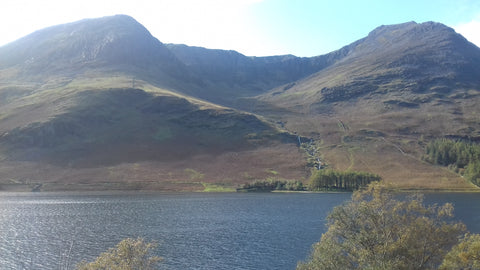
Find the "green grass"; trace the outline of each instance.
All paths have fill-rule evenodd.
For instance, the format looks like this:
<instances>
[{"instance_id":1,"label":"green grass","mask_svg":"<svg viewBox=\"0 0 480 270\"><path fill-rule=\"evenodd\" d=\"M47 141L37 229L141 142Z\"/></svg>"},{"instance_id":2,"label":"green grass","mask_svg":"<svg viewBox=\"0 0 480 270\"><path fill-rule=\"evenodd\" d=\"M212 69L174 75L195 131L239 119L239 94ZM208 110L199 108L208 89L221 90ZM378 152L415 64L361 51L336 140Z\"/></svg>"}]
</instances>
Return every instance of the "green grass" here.
<instances>
[{"instance_id":1,"label":"green grass","mask_svg":"<svg viewBox=\"0 0 480 270\"><path fill-rule=\"evenodd\" d=\"M218 184L206 183L202 182L202 184L204 187L203 193L204 192L236 192L236 190L235 188L226 186L222 184Z\"/></svg>"}]
</instances>

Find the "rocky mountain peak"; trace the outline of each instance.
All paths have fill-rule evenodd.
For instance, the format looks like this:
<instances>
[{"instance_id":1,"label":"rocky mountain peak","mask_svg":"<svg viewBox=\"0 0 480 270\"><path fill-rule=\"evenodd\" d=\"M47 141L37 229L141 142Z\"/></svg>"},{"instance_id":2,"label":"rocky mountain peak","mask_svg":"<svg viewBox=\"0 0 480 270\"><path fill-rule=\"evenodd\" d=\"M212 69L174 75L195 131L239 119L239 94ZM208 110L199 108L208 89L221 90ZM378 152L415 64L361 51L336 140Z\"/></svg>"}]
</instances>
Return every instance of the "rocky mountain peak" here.
<instances>
[{"instance_id":1,"label":"rocky mountain peak","mask_svg":"<svg viewBox=\"0 0 480 270\"><path fill-rule=\"evenodd\" d=\"M118 15L96 19L89 19L47 28L0 48L0 162L0 187L11 184L10 179L23 179L24 183L42 183L47 179L53 179L58 187L91 179L92 184L123 181L146 187L155 179L159 180L159 189L169 189L176 179L182 191L185 183L200 184L185 172L194 171L206 179L220 183L228 179L233 186L251 179L265 179L273 169L287 179L298 179L308 174L302 154L296 147L299 135L321 142L321 154L332 167L376 172L395 185L402 186L425 181L420 187L457 186L458 176L453 175L448 185L432 183L431 178L445 180L444 171L411 158L420 156L424 139L441 136L479 137L479 107L480 49L447 26L433 22L419 23L413 22L378 27L366 37L329 54L306 58L292 56L248 57L234 51L217 50L162 43L130 16Z\"/></svg>"},{"instance_id":2,"label":"rocky mountain peak","mask_svg":"<svg viewBox=\"0 0 480 270\"><path fill-rule=\"evenodd\" d=\"M109 65L120 70L149 67L155 65L161 70L178 69L182 66L173 54L142 25L131 17L124 15L117 15L95 19L86 19L79 21L51 27L37 31L21 39L0 48L0 68L8 68L15 67L21 69L21 75L38 76L44 77L51 74L76 74L88 68L103 67Z\"/></svg>"}]
</instances>

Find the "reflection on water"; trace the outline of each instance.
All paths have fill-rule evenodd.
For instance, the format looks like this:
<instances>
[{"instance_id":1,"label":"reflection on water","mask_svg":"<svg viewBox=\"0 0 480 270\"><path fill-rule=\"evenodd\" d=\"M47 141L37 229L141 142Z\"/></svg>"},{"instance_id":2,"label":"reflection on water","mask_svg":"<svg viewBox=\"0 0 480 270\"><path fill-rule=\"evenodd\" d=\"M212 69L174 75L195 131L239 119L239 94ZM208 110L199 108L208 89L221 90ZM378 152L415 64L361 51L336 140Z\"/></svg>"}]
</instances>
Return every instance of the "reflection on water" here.
<instances>
[{"instance_id":1,"label":"reflection on water","mask_svg":"<svg viewBox=\"0 0 480 270\"><path fill-rule=\"evenodd\" d=\"M164 257L163 268L170 269L294 269L297 261L304 258L308 254L311 244L319 240L321 234L324 230L325 217L332 207L349 198L351 194L168 194L146 195L101 195L89 196L81 195L49 194L14 196L3 194L0 198L0 262L3 269L51 269L72 268L81 259L91 259L126 237L143 237L149 241L156 240L159 244L158 255Z\"/></svg>"},{"instance_id":2,"label":"reflection on water","mask_svg":"<svg viewBox=\"0 0 480 270\"><path fill-rule=\"evenodd\" d=\"M430 193L425 195L425 201L427 204L431 204L435 203L442 204L449 202L453 204L455 211L454 210L455 218L460 220L466 224L469 231L473 233L480 233L480 193Z\"/></svg>"},{"instance_id":3,"label":"reflection on water","mask_svg":"<svg viewBox=\"0 0 480 270\"><path fill-rule=\"evenodd\" d=\"M163 269L294 269L297 262L307 257L311 245L318 240L325 229L325 217L332 207L350 199L350 194L202 194L194 193L144 195L120 194L99 194L93 195L65 194L14 194L2 193L0 197L0 269L71 269L82 259L91 260L126 237L143 237L148 241L156 241L160 244L157 253L164 258ZM456 210L456 216L465 222L470 231L480 233L480 194L437 194L426 194L426 202L435 203L453 202Z\"/></svg>"}]
</instances>

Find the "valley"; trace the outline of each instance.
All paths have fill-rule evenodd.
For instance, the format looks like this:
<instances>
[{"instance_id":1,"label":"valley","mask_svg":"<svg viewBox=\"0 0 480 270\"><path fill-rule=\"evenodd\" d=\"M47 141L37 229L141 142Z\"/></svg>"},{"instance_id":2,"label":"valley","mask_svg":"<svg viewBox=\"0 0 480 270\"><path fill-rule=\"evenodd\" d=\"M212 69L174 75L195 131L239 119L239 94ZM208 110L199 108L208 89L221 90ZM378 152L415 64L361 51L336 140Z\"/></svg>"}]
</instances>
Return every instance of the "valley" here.
<instances>
[{"instance_id":1,"label":"valley","mask_svg":"<svg viewBox=\"0 0 480 270\"><path fill-rule=\"evenodd\" d=\"M480 140L480 49L445 25L431 22L419 24L413 22L378 27L366 37L329 54L309 58L292 56L248 57L234 51L213 50L176 44L163 44L131 17L119 15L95 19L89 19L44 29L0 48L0 189L29 191L86 190L126 190L201 191L213 185L233 190L246 183L271 177L308 182L312 168L304 151L299 148L298 137L315 141L322 161L330 168L342 171L361 171L377 174L392 188L403 190L429 190L474 191L479 189L452 170L422 161L427 142L439 138L459 138L472 141Z\"/></svg>"}]
</instances>

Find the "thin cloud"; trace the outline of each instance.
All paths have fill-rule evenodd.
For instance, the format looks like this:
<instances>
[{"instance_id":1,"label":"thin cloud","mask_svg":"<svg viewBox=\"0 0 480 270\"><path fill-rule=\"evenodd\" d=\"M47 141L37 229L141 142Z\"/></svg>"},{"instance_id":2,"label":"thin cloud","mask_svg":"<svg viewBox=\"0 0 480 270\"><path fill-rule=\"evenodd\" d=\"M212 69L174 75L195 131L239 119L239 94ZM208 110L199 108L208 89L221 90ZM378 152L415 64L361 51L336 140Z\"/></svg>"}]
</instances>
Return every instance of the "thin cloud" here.
<instances>
[{"instance_id":1,"label":"thin cloud","mask_svg":"<svg viewBox=\"0 0 480 270\"><path fill-rule=\"evenodd\" d=\"M477 18L469 22L457 25L454 28L456 32L461 34L462 35L468 40L473 43L478 47L480 47L480 16L477 16Z\"/></svg>"}]
</instances>

